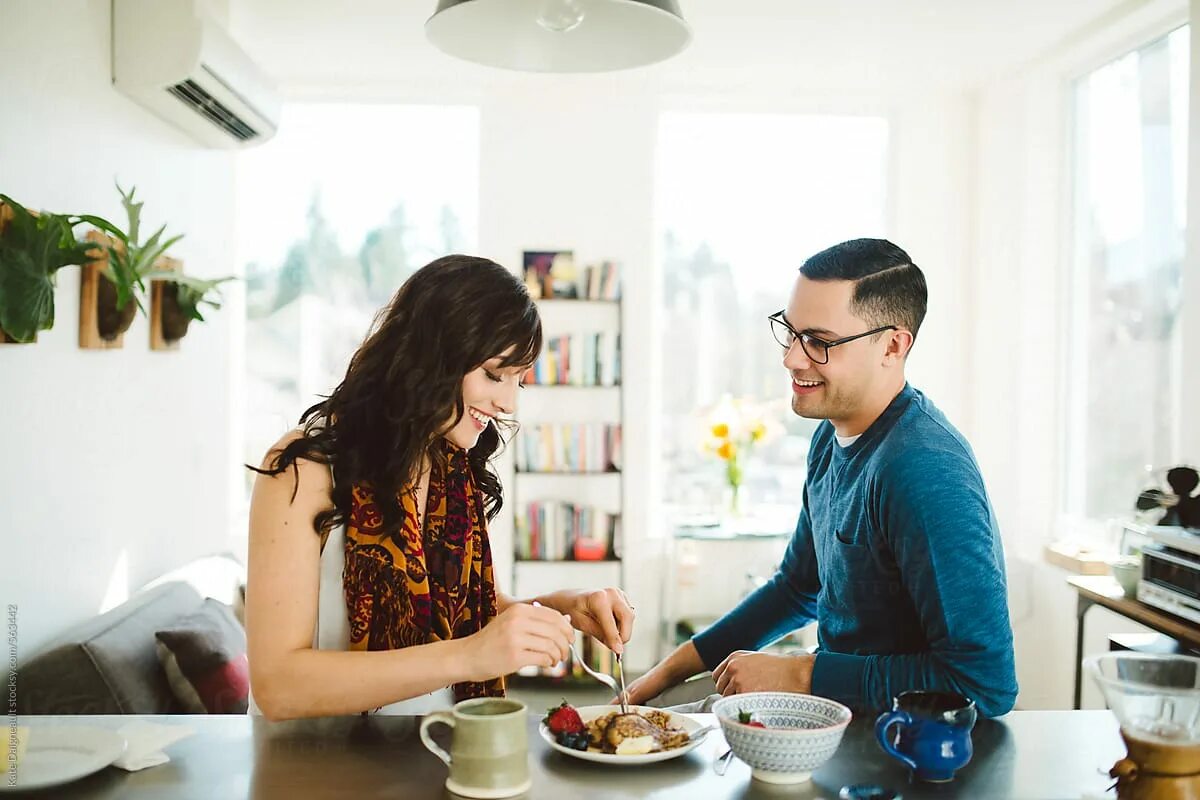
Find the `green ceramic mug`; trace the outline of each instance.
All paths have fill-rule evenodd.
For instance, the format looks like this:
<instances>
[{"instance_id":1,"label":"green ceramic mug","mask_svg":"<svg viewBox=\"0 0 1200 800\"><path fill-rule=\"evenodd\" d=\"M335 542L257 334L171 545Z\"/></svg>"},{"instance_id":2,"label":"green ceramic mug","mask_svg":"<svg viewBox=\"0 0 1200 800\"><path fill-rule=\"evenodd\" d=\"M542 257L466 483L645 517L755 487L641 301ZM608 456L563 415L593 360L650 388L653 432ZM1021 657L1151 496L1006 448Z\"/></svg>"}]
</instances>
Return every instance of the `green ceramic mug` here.
<instances>
[{"instance_id":1,"label":"green ceramic mug","mask_svg":"<svg viewBox=\"0 0 1200 800\"><path fill-rule=\"evenodd\" d=\"M446 788L453 793L466 797L487 799L508 797L528 791L531 785L528 763L527 710L525 704L507 698L477 698L459 702L449 711L434 712L425 716L420 724L420 734L423 745L450 767ZM436 724L445 724L454 729L449 754L434 742L429 734L429 728Z\"/></svg>"}]
</instances>

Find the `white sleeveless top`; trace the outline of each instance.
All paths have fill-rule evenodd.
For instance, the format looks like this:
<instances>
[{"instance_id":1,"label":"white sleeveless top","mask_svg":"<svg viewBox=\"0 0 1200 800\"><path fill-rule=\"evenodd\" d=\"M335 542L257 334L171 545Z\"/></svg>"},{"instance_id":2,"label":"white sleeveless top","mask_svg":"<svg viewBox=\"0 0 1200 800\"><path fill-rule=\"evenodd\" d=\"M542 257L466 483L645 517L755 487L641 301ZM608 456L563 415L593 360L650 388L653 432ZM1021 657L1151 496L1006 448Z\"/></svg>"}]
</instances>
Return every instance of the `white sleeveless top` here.
<instances>
[{"instance_id":1,"label":"white sleeveless top","mask_svg":"<svg viewBox=\"0 0 1200 800\"><path fill-rule=\"evenodd\" d=\"M344 548L345 535L343 526L337 526L330 533L321 552L318 612L312 647L316 650L348 650L350 642L348 613L343 588L343 576L345 559ZM449 710L454 704L454 694L448 686L434 692L387 705L371 712L386 715L419 715L438 710ZM255 715L262 714L250 693L249 700L249 713Z\"/></svg>"}]
</instances>

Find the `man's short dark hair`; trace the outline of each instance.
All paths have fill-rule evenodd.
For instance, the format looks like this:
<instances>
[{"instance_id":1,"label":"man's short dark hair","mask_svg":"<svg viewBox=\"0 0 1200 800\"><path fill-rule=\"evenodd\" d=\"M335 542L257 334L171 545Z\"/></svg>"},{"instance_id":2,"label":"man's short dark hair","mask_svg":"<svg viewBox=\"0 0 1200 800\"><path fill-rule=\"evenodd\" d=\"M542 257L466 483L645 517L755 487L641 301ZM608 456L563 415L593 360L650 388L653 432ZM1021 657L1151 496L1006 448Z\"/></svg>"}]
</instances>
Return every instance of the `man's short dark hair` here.
<instances>
[{"instance_id":1,"label":"man's short dark hair","mask_svg":"<svg viewBox=\"0 0 1200 800\"><path fill-rule=\"evenodd\" d=\"M907 329L916 337L927 310L927 286L923 273L912 261L906 252L888 240L863 238L843 242L811 256L800 269L801 274L814 281L847 280L855 283L850 310L873 326L895 325Z\"/></svg>"}]
</instances>

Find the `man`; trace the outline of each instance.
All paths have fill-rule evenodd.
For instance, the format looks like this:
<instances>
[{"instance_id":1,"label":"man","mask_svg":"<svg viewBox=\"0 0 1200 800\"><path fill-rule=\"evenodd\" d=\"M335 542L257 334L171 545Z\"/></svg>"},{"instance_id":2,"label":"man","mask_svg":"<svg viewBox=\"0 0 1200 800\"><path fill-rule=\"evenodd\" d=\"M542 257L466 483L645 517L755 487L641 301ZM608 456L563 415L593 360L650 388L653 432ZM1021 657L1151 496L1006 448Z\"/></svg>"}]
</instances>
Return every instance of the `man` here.
<instances>
[{"instance_id":1,"label":"man","mask_svg":"<svg viewBox=\"0 0 1200 800\"><path fill-rule=\"evenodd\" d=\"M783 561L773 578L706 630L683 645L630 687L630 702L643 703L690 676L709 668L721 694L776 690L820 694L861 710L889 709L893 696L912 688L954 691L972 698L985 717L1010 711L1017 692L1001 540L979 469L967 442L927 397L906 383L904 365L926 312L927 291L923 273L902 249L885 240L858 238L813 255L801 268L786 309L769 317L791 378L793 413L824 421L812 437L801 513ZM815 654L775 655L753 651L816 619L819 646Z\"/></svg>"}]
</instances>

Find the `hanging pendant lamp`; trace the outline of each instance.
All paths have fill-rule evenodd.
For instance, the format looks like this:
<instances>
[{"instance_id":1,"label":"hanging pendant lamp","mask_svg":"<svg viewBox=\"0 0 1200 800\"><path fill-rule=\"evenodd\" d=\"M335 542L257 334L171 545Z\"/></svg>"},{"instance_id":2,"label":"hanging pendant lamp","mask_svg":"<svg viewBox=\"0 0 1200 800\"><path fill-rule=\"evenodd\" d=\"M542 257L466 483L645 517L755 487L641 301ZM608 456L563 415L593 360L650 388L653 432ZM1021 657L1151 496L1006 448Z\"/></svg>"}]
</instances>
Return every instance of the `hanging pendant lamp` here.
<instances>
[{"instance_id":1,"label":"hanging pendant lamp","mask_svg":"<svg viewBox=\"0 0 1200 800\"><path fill-rule=\"evenodd\" d=\"M437 9L424 26L429 40L446 54L480 64L521 71L575 73L612 71L652 64L680 53L691 40L691 31L675 0L439 0Z\"/></svg>"}]
</instances>

